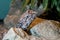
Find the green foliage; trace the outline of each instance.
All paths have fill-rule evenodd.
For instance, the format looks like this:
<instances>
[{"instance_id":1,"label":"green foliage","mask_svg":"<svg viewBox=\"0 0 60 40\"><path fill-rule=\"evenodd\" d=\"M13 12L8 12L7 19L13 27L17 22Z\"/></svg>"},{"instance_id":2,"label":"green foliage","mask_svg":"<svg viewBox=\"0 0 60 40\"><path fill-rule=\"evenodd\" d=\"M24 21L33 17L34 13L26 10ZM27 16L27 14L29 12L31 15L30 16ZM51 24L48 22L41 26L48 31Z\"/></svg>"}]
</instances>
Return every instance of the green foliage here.
<instances>
[{"instance_id":1,"label":"green foliage","mask_svg":"<svg viewBox=\"0 0 60 40\"><path fill-rule=\"evenodd\" d=\"M28 2L30 5L29 8L33 10L38 10L40 6L39 7L37 7L38 0L23 0L23 2L22 2L21 11L24 11L25 10L27 5L28 5ZM46 10L47 7L48 6L48 0L43 0L43 2L41 4L43 5L43 9ZM31 2L30 1L31 1ZM30 3L29 2L30 2Z\"/></svg>"},{"instance_id":2,"label":"green foliage","mask_svg":"<svg viewBox=\"0 0 60 40\"><path fill-rule=\"evenodd\" d=\"M57 6L55 7L58 8L60 3L59 4L59 0L51 0L51 8L53 8L53 6ZM58 11L60 10L58 9L57 9Z\"/></svg>"},{"instance_id":3,"label":"green foliage","mask_svg":"<svg viewBox=\"0 0 60 40\"><path fill-rule=\"evenodd\" d=\"M26 6L28 5L30 9L32 9L32 10L38 10L40 6L39 7L37 7L38 0L22 0L22 2L21 2L22 5L21 5L21 9L20 9L23 12L26 9ZM43 9L46 10L48 4L48 0L43 0L43 2L41 3L43 5ZM14 3L16 0L12 0L12 3ZM29 2L30 2L30 3ZM28 4L29 3L29 4ZM30 6L29 5L30 5Z\"/></svg>"},{"instance_id":4,"label":"green foliage","mask_svg":"<svg viewBox=\"0 0 60 40\"><path fill-rule=\"evenodd\" d=\"M23 0L22 0L21 4L22 3L20 11L21 9L22 12L25 11L27 5L28 5L30 9L35 10L36 10L40 11L40 8L41 9L46 10L50 9L48 8L49 4L49 1L51 1L51 2L50 5L51 3L51 7L52 9L55 5L56 7L56 8L59 13L57 13L60 17L60 0L43 0L39 0L40 1L39 5L40 4L38 8L37 4L38 5L38 0ZM11 2L14 3L16 1L14 0ZM42 1L43 2L41 2L41 1ZM38 9L39 9L39 10L38 10Z\"/></svg>"},{"instance_id":5,"label":"green foliage","mask_svg":"<svg viewBox=\"0 0 60 40\"><path fill-rule=\"evenodd\" d=\"M59 13L57 13L60 17L60 0L52 0L51 7L52 8L53 8L55 4L57 10Z\"/></svg>"},{"instance_id":6,"label":"green foliage","mask_svg":"<svg viewBox=\"0 0 60 40\"><path fill-rule=\"evenodd\" d=\"M57 12L58 10L60 13L60 0L58 1L57 2L57 6L56 4L57 8Z\"/></svg>"},{"instance_id":7,"label":"green foliage","mask_svg":"<svg viewBox=\"0 0 60 40\"><path fill-rule=\"evenodd\" d=\"M12 3L16 2L14 1L16 0L12 0Z\"/></svg>"},{"instance_id":8,"label":"green foliage","mask_svg":"<svg viewBox=\"0 0 60 40\"><path fill-rule=\"evenodd\" d=\"M37 5L37 0L31 0L31 4L30 8L33 10L36 9Z\"/></svg>"},{"instance_id":9,"label":"green foliage","mask_svg":"<svg viewBox=\"0 0 60 40\"><path fill-rule=\"evenodd\" d=\"M22 5L21 11L24 11L25 7L26 7L30 0L23 0Z\"/></svg>"},{"instance_id":10,"label":"green foliage","mask_svg":"<svg viewBox=\"0 0 60 40\"><path fill-rule=\"evenodd\" d=\"M44 10L46 10L48 5L48 0L43 0L43 3L42 3Z\"/></svg>"}]
</instances>

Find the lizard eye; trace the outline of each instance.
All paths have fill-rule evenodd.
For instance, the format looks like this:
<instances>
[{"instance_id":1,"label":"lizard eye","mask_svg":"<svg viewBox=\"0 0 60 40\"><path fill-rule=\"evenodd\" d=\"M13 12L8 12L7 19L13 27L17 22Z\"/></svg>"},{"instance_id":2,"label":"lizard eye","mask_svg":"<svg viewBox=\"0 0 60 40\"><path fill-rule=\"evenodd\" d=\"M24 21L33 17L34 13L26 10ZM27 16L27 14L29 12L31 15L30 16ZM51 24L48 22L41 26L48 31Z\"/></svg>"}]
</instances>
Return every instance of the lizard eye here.
<instances>
[{"instance_id":1,"label":"lizard eye","mask_svg":"<svg viewBox=\"0 0 60 40\"><path fill-rule=\"evenodd\" d=\"M32 14L33 11L31 10L29 10L28 13Z\"/></svg>"},{"instance_id":2,"label":"lizard eye","mask_svg":"<svg viewBox=\"0 0 60 40\"><path fill-rule=\"evenodd\" d=\"M28 10L28 13L30 13L30 10Z\"/></svg>"}]
</instances>

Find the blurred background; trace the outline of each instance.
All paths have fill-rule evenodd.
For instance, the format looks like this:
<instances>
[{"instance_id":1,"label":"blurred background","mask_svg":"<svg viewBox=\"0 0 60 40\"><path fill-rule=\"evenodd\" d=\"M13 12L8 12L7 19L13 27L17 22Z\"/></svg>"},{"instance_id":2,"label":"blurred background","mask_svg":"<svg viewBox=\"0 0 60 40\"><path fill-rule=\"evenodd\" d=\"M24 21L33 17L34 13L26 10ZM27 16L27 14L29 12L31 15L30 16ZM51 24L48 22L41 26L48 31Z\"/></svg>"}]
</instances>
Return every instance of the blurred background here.
<instances>
[{"instance_id":1,"label":"blurred background","mask_svg":"<svg viewBox=\"0 0 60 40\"><path fill-rule=\"evenodd\" d=\"M10 6L11 0L0 0L0 24L2 22L8 13L8 12L10 8Z\"/></svg>"}]
</instances>

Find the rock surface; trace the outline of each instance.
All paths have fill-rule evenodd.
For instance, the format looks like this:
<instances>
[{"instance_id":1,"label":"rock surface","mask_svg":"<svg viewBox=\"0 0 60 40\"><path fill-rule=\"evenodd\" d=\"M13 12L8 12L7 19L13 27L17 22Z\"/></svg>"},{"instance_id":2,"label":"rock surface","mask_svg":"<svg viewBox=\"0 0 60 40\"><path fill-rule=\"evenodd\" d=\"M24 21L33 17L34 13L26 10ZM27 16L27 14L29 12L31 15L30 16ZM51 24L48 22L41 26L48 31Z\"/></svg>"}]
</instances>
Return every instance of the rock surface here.
<instances>
[{"instance_id":1,"label":"rock surface","mask_svg":"<svg viewBox=\"0 0 60 40\"><path fill-rule=\"evenodd\" d=\"M58 38L60 38L60 31L59 33L60 27L60 23L55 21L50 20L46 20L38 24L32 28L30 30L32 34L32 35L40 37L41 36L42 36L50 40L58 40ZM59 39L59 40L60 40L60 39Z\"/></svg>"},{"instance_id":2,"label":"rock surface","mask_svg":"<svg viewBox=\"0 0 60 40\"><path fill-rule=\"evenodd\" d=\"M4 20L4 23L7 28L10 28L15 25L22 13L21 14L20 8L21 4L21 0L15 0L15 2L11 3L9 12L8 13L8 14Z\"/></svg>"},{"instance_id":3,"label":"rock surface","mask_svg":"<svg viewBox=\"0 0 60 40\"><path fill-rule=\"evenodd\" d=\"M3 37L7 32L9 30L4 27L3 26L5 25L1 24L0 25L0 40L2 40Z\"/></svg>"},{"instance_id":4,"label":"rock surface","mask_svg":"<svg viewBox=\"0 0 60 40\"><path fill-rule=\"evenodd\" d=\"M38 37L30 35L29 35L20 28L15 28L15 31L12 27L4 37L3 40L48 40L43 37L38 38Z\"/></svg>"},{"instance_id":5,"label":"rock surface","mask_svg":"<svg viewBox=\"0 0 60 40\"><path fill-rule=\"evenodd\" d=\"M4 23L5 27L9 29L9 28L13 27L17 24L19 17L16 15L6 15L8 16L4 19Z\"/></svg>"},{"instance_id":6,"label":"rock surface","mask_svg":"<svg viewBox=\"0 0 60 40\"><path fill-rule=\"evenodd\" d=\"M8 32L3 38L3 40L7 39L12 40L60 40L60 23L56 21L50 20L45 20L40 18L36 18L31 24L30 27L30 31L32 35L29 35L24 31L20 28L15 28L15 31L14 28L11 28Z\"/></svg>"}]
</instances>

